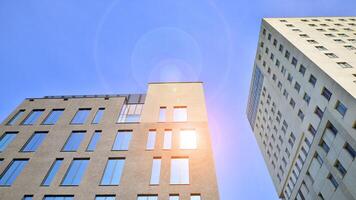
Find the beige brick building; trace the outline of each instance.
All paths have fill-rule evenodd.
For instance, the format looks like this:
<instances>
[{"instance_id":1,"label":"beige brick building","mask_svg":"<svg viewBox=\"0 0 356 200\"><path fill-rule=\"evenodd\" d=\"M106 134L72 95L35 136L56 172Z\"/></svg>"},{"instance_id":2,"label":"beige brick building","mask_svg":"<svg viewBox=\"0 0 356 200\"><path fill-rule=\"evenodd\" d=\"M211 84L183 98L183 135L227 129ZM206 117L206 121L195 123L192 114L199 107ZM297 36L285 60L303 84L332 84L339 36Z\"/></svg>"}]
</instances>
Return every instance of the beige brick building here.
<instances>
[{"instance_id":1,"label":"beige brick building","mask_svg":"<svg viewBox=\"0 0 356 200\"><path fill-rule=\"evenodd\" d=\"M201 81L191 83L149 83L147 94L123 95L63 96L49 96L42 98L30 98L23 101L0 126L0 173L0 199L9 200L31 199L36 200L86 200L90 199L103 200L210 200L215 200L219 199L210 139L203 87Z\"/></svg>"},{"instance_id":2,"label":"beige brick building","mask_svg":"<svg viewBox=\"0 0 356 200\"><path fill-rule=\"evenodd\" d=\"M247 109L247 115L256 138L279 196L282 199L296 199L345 200L356 199L356 164L355 160L356 138L356 17L317 17L313 18L271 18L263 19L260 33Z\"/></svg>"}]
</instances>

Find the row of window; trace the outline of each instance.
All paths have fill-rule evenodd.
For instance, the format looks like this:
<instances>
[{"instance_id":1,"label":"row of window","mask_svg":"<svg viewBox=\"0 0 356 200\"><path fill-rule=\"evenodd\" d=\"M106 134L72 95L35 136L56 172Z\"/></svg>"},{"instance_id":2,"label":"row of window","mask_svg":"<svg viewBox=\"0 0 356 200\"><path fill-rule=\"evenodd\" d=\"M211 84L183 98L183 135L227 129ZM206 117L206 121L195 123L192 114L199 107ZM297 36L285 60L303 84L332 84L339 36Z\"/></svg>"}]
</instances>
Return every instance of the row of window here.
<instances>
[{"instance_id":1,"label":"row of window","mask_svg":"<svg viewBox=\"0 0 356 200\"><path fill-rule=\"evenodd\" d=\"M74 200L74 195L45 195L43 199L44 200ZM138 195L136 200L158 200L158 195L152 194L148 195ZM96 195L95 198L95 200L116 200L116 195ZM191 194L190 196L190 200L201 200L201 196L198 194ZM170 194L168 200L178 200L180 199L178 194ZM33 195L25 195L22 200L33 200Z\"/></svg>"},{"instance_id":2,"label":"row of window","mask_svg":"<svg viewBox=\"0 0 356 200\"><path fill-rule=\"evenodd\" d=\"M197 132L193 129L182 129L179 133L179 149L197 149ZM61 151L68 152L73 152L78 151L79 148L86 135L86 131L72 131L72 132L66 141ZM114 151L127 151L129 148L130 142L132 138L132 130L119 130L116 135L112 149ZM20 152L35 152L39 147L44 140L48 133L49 132L35 132L28 140L22 148ZM16 138L17 132L5 132L0 139L0 152L3 152L10 143ZM100 130L96 130L92 135L88 145L87 146L86 151L94 151L96 147L100 140L102 134ZM151 129L148 133L146 148L148 150L154 150L156 146L156 141L157 133L155 129ZM167 150L172 148L172 130L166 129L163 136L163 143L162 148Z\"/></svg>"},{"instance_id":3,"label":"row of window","mask_svg":"<svg viewBox=\"0 0 356 200\"><path fill-rule=\"evenodd\" d=\"M102 186L119 185L122 175L125 163L125 158L119 157L109 158L105 167L100 184ZM61 182L60 186L78 186L83 178L89 163L90 158L74 158L66 172L64 177ZM170 184L178 185L183 184L190 184L189 175L189 157L172 157L170 165ZM23 170L28 163L30 159L14 159L7 167L2 174L0 178L0 186L11 186ZM64 158L57 158L53 163L42 182L40 186L50 186L61 166L63 162ZM150 185L159 185L160 181L161 167L161 157L154 157L153 159L151 172Z\"/></svg>"},{"instance_id":4,"label":"row of window","mask_svg":"<svg viewBox=\"0 0 356 200\"><path fill-rule=\"evenodd\" d=\"M139 122L143 106L143 104L125 104L121 110L117 123L122 123ZM82 124L86 123L88 117L91 111L91 108L80 108L76 113L72 120L71 119L71 124ZM175 106L173 110L173 122L183 122L187 121L187 106ZM55 125L61 115L64 111L64 109L53 109L44 120L42 123L44 125ZM38 119L44 111L44 109L35 109L19 124L24 125L31 125L35 124ZM22 117L26 110L21 109L8 121L6 125L13 125ZM99 124L104 114L105 108L99 108L96 113L91 123L94 124ZM158 122L167 122L166 113L167 107L160 107L159 114Z\"/></svg>"}]
</instances>

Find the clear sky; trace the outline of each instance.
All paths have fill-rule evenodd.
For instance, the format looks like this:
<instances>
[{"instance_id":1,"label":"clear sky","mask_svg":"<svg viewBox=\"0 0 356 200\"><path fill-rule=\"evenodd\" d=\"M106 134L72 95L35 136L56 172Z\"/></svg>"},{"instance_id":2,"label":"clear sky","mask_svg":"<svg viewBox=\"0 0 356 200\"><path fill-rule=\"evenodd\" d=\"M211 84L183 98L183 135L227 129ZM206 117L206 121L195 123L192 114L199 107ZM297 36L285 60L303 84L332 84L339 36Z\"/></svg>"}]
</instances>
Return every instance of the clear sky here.
<instances>
[{"instance_id":1,"label":"clear sky","mask_svg":"<svg viewBox=\"0 0 356 200\"><path fill-rule=\"evenodd\" d=\"M270 200L278 198L253 135L246 119L245 111L254 58L256 50L261 17L326 16L344 16L356 14L356 0L215 0L125 0L53 0L49 1L31 0L0 0L0 120L3 120L25 97L41 97L45 95L125 93L145 93L147 82L158 81L205 81L205 89L221 200Z\"/></svg>"}]
</instances>

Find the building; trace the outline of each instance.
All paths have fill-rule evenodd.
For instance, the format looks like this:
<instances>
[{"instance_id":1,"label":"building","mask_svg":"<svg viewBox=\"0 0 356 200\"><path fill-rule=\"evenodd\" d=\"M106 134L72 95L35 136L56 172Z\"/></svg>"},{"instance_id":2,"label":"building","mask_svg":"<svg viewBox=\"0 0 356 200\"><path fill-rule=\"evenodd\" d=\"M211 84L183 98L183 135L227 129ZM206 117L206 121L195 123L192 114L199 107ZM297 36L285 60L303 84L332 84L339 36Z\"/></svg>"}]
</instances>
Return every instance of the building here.
<instances>
[{"instance_id":1,"label":"building","mask_svg":"<svg viewBox=\"0 0 356 200\"><path fill-rule=\"evenodd\" d=\"M272 178L280 199L304 199L337 200L356 199L356 164L355 160L356 140L356 23L356 17L317 17L313 18L267 18L262 21L247 108L247 116Z\"/></svg>"},{"instance_id":2,"label":"building","mask_svg":"<svg viewBox=\"0 0 356 200\"><path fill-rule=\"evenodd\" d=\"M215 200L219 199L218 191L209 133L203 86L201 82L191 83L149 83L147 94L119 95L63 96L47 96L43 98L30 98L23 101L0 126L1 137L0 142L1 173L0 182L0 199L13 200L17 199L34 200L116 200L156 200L160 199L179 200Z\"/></svg>"}]
</instances>

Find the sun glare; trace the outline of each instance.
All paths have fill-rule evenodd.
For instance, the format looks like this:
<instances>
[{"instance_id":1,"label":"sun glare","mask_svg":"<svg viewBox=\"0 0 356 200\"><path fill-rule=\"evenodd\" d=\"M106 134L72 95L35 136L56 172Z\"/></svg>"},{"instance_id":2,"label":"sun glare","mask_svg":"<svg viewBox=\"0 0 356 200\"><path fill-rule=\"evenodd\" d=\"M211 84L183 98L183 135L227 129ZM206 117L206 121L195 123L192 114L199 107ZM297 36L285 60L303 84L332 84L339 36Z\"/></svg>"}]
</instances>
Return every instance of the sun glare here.
<instances>
[{"instance_id":1,"label":"sun glare","mask_svg":"<svg viewBox=\"0 0 356 200\"><path fill-rule=\"evenodd\" d=\"M180 131L180 148L183 149L196 149L197 147L197 138L195 130L184 130Z\"/></svg>"}]
</instances>

